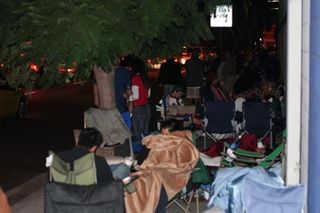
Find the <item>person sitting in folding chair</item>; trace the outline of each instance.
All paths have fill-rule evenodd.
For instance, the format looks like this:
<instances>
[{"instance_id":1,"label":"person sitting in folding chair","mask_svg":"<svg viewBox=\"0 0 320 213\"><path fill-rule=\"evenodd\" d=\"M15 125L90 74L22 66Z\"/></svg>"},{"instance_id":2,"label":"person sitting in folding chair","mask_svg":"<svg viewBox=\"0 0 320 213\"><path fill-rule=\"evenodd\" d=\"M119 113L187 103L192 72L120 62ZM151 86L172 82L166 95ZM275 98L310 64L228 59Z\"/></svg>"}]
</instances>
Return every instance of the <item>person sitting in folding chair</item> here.
<instances>
[{"instance_id":1,"label":"person sitting in folding chair","mask_svg":"<svg viewBox=\"0 0 320 213\"><path fill-rule=\"evenodd\" d=\"M165 208L166 203L161 198L166 197L170 200L186 186L191 174L199 159L199 152L196 147L192 144L192 136L190 131L176 131L168 134L166 133L148 136L143 139L143 143L150 151L148 156L140 166L138 171L134 175L138 175L140 178L134 181L137 190L135 193L129 194L125 197L126 210L128 213L133 212L145 213L154 212L166 212ZM160 202L165 204L159 207Z\"/></svg>"},{"instance_id":2,"label":"person sitting in folding chair","mask_svg":"<svg viewBox=\"0 0 320 213\"><path fill-rule=\"evenodd\" d=\"M124 211L123 196L124 196L123 185L122 181L116 181L113 176L127 175L118 170L118 175L113 174L109 166L103 157L98 156L94 154L97 148L102 142L102 137L99 131L93 128L88 128L81 130L77 146L71 150L60 152L56 154L52 152L48 158L46 164L49 168L49 173L50 181L46 184L45 205L45 213L57 213L61 212L65 213L78 212L102 212L106 209L110 212L116 213Z\"/></svg>"},{"instance_id":3,"label":"person sitting in folding chair","mask_svg":"<svg viewBox=\"0 0 320 213\"><path fill-rule=\"evenodd\" d=\"M182 88L178 87L175 87L166 98L166 103L167 107L170 106L178 105L180 106L184 106L184 104L182 98L181 98L183 94L183 92Z\"/></svg>"},{"instance_id":4,"label":"person sitting in folding chair","mask_svg":"<svg viewBox=\"0 0 320 213\"><path fill-rule=\"evenodd\" d=\"M171 118L180 120L182 119L178 117L182 117L186 115L191 115L195 113L195 105L184 105L182 98L183 93L183 89L180 87L175 87L169 94L159 101L159 105L155 107L158 109L156 110L161 112L162 113L162 117L165 121L168 117Z\"/></svg>"},{"instance_id":5,"label":"person sitting in folding chair","mask_svg":"<svg viewBox=\"0 0 320 213\"><path fill-rule=\"evenodd\" d=\"M96 151L102 142L102 137L100 133L97 129L93 128L86 128L81 131L78 140L77 145L71 150L59 152L55 155L63 161L67 163L72 163L77 160L80 159L90 153L93 153L96 172L97 179L97 183L106 183L112 180L117 179L122 179L130 175L130 164L122 163L116 164L109 166L104 158L95 154ZM51 166L52 156L50 160L50 155L47 161L47 166Z\"/></svg>"}]
</instances>

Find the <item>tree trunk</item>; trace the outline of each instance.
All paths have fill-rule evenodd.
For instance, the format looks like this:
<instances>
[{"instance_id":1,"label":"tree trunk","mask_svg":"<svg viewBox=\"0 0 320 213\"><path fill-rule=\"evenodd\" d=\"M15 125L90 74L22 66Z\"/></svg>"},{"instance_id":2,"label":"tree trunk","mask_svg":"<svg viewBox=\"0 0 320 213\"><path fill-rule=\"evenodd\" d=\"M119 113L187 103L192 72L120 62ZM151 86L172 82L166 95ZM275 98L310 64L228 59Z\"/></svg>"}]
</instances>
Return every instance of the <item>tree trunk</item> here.
<instances>
[{"instance_id":1,"label":"tree trunk","mask_svg":"<svg viewBox=\"0 0 320 213\"><path fill-rule=\"evenodd\" d=\"M94 104L100 108L111 109L115 108L116 106L115 102L114 85L114 71L106 72L101 68L96 65L94 65L93 72L94 70L94 75L96 82L93 86L94 100Z\"/></svg>"}]
</instances>

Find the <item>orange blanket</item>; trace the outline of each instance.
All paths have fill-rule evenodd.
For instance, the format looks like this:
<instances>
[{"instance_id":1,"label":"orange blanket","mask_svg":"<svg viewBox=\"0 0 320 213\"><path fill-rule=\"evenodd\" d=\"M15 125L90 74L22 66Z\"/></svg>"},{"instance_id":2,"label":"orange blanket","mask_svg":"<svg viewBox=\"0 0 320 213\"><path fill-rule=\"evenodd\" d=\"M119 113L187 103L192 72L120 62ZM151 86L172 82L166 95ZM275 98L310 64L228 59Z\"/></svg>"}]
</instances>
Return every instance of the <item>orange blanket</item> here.
<instances>
[{"instance_id":1,"label":"orange blanket","mask_svg":"<svg viewBox=\"0 0 320 213\"><path fill-rule=\"evenodd\" d=\"M147 158L140 167L140 170L132 175L137 175L141 176L133 183L136 185L137 191L131 194L125 194L126 213L154 213L159 200L161 185L163 185L166 191L169 200L173 198L177 193L181 191L188 181L192 170L195 166L199 158L199 152L196 147L192 144L192 136L190 131L177 131L169 135L152 135L144 138L143 143L150 151Z\"/></svg>"}]
</instances>

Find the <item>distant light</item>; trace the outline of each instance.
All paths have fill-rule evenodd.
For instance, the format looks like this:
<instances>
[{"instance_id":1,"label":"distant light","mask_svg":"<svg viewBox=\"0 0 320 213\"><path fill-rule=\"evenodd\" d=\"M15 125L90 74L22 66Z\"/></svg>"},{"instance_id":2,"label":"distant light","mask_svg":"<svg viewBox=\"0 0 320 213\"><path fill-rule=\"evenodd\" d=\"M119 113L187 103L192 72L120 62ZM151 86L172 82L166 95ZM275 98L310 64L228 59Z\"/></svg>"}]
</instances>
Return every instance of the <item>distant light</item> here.
<instances>
[{"instance_id":1,"label":"distant light","mask_svg":"<svg viewBox=\"0 0 320 213\"><path fill-rule=\"evenodd\" d=\"M279 10L279 8L277 7L275 8L271 8L271 10Z\"/></svg>"},{"instance_id":2,"label":"distant light","mask_svg":"<svg viewBox=\"0 0 320 213\"><path fill-rule=\"evenodd\" d=\"M181 64L185 65L183 64L185 64L187 59L185 58L181 58Z\"/></svg>"},{"instance_id":3,"label":"distant light","mask_svg":"<svg viewBox=\"0 0 320 213\"><path fill-rule=\"evenodd\" d=\"M259 41L262 42L262 38L259 38Z\"/></svg>"},{"instance_id":4,"label":"distant light","mask_svg":"<svg viewBox=\"0 0 320 213\"><path fill-rule=\"evenodd\" d=\"M3 62L2 64L1 62L0 67L3 68L4 66Z\"/></svg>"},{"instance_id":5,"label":"distant light","mask_svg":"<svg viewBox=\"0 0 320 213\"><path fill-rule=\"evenodd\" d=\"M40 71L39 70L39 66L36 64L30 64L30 67L31 71L36 72Z\"/></svg>"},{"instance_id":6,"label":"distant light","mask_svg":"<svg viewBox=\"0 0 320 213\"><path fill-rule=\"evenodd\" d=\"M76 72L75 71L75 68L69 68L68 67L67 72L72 73Z\"/></svg>"},{"instance_id":7,"label":"distant light","mask_svg":"<svg viewBox=\"0 0 320 213\"><path fill-rule=\"evenodd\" d=\"M268 0L269 3L279 3L279 0Z\"/></svg>"}]
</instances>

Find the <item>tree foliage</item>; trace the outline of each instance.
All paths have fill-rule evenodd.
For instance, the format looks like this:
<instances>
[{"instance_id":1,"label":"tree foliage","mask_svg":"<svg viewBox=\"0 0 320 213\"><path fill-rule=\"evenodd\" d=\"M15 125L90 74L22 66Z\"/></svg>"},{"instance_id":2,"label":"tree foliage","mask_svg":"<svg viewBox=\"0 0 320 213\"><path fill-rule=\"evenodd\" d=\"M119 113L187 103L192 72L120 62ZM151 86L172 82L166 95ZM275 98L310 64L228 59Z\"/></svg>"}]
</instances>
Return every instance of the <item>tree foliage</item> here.
<instances>
[{"instance_id":1,"label":"tree foliage","mask_svg":"<svg viewBox=\"0 0 320 213\"><path fill-rule=\"evenodd\" d=\"M212 36L209 27L208 16L205 12L199 13L197 9L196 1L192 0L68 0L21 0L9 7L4 7L6 16L15 21L4 20L9 27L10 32L6 32L0 57L10 68L10 75L12 84L20 84L27 85L36 76L27 69L30 62L40 64L45 68L40 81L45 87L64 81L64 77L57 70L60 65L64 64L68 67L77 65L77 78L86 80L90 74L90 69L94 64L105 68L112 67L120 56L128 54L134 54L144 58L155 56L167 56L179 51L182 45L190 43L198 43L200 39L206 39ZM9 4L10 0L6 0L2 5Z\"/></svg>"}]
</instances>

